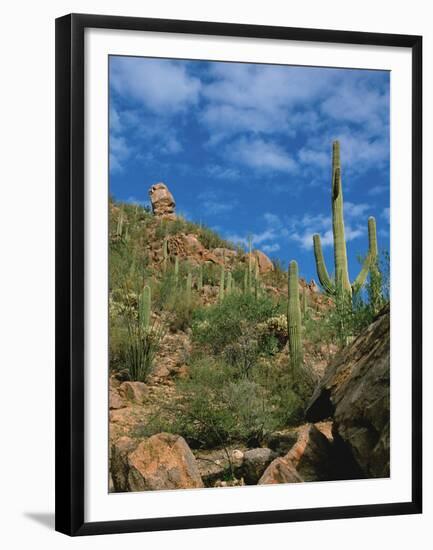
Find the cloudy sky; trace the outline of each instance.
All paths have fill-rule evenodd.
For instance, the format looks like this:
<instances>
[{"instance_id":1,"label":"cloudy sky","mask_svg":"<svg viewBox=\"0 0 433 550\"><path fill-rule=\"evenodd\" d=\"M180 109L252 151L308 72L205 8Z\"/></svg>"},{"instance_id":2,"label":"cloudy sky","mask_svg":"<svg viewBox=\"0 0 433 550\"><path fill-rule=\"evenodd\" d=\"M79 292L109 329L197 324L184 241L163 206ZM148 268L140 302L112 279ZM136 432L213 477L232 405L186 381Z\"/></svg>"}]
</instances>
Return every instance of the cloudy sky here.
<instances>
[{"instance_id":1,"label":"cloudy sky","mask_svg":"<svg viewBox=\"0 0 433 550\"><path fill-rule=\"evenodd\" d=\"M346 230L351 276L355 277L359 269L358 257L367 251L367 220L370 215L376 216L380 248L389 250L389 72L375 71L121 57L110 57L110 191L115 199L148 204L148 187L159 181L166 183L175 197L178 211L191 220L204 223L235 242L244 243L251 232L256 247L286 263L291 259L299 260L301 275L317 280L312 249L312 233L321 233L329 271L333 270L330 182L332 140L339 139L341 144Z\"/></svg>"}]
</instances>

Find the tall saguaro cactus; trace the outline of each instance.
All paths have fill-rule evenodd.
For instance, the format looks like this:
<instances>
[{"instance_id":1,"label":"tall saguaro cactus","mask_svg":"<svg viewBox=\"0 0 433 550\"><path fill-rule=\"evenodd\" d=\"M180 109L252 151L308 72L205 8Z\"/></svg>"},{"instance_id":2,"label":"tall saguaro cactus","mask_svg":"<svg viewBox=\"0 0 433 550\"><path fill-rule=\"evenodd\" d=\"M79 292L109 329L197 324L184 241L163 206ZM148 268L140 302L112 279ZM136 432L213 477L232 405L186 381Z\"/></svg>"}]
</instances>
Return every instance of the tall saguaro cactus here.
<instances>
[{"instance_id":1,"label":"tall saguaro cactus","mask_svg":"<svg viewBox=\"0 0 433 550\"><path fill-rule=\"evenodd\" d=\"M288 333L290 357L290 364L293 375L295 374L301 366L303 360L302 356L301 323L301 314L299 294L298 266L296 261L291 261L289 265L288 276L288 313L287 317Z\"/></svg>"},{"instance_id":2,"label":"tall saguaro cactus","mask_svg":"<svg viewBox=\"0 0 433 550\"><path fill-rule=\"evenodd\" d=\"M334 255L335 281L332 281L328 273L323 255L320 237L317 233L313 237L314 251L316 263L316 268L319 280L323 288L328 295L336 295L337 289L351 296L353 292L355 292L361 288L365 281L369 271L371 263L377 255L376 232L376 227L374 218L370 218L368 222L369 232L369 253L365 259L359 275L351 285L349 276L343 210L343 194L341 174L340 149L340 145L338 141L334 141L332 153L332 221L334 245Z\"/></svg>"}]
</instances>

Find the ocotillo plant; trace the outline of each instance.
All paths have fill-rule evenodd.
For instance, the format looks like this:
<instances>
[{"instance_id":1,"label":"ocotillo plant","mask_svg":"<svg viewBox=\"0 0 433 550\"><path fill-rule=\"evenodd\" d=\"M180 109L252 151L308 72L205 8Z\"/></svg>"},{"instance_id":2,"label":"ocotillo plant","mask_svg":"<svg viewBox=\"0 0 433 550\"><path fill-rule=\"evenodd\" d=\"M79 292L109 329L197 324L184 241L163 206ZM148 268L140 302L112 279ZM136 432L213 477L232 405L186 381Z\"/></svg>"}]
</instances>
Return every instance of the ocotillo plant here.
<instances>
[{"instance_id":1,"label":"ocotillo plant","mask_svg":"<svg viewBox=\"0 0 433 550\"><path fill-rule=\"evenodd\" d=\"M319 280L323 288L328 295L336 295L337 289L341 289L350 296L361 288L365 281L374 255L373 244L373 236L370 227L374 228L374 240L375 238L375 223L370 221L375 219L370 217L369 223L369 252L358 276L351 285L349 277L343 211L343 195L341 175L340 150L340 145L338 141L334 141L332 155L332 222L333 228L334 250L335 281L332 281L328 273L323 255L320 237L317 233L313 237L314 251L316 263L316 267Z\"/></svg>"},{"instance_id":2,"label":"ocotillo plant","mask_svg":"<svg viewBox=\"0 0 433 550\"><path fill-rule=\"evenodd\" d=\"M243 291L245 295L248 291L248 272L246 268L244 271L244 272Z\"/></svg>"},{"instance_id":3,"label":"ocotillo plant","mask_svg":"<svg viewBox=\"0 0 433 550\"><path fill-rule=\"evenodd\" d=\"M298 266L296 261L291 261L289 265L288 276L288 312L287 317L288 333L290 357L290 363L292 374L295 375L301 366L303 361L302 351L301 330L301 315L299 295Z\"/></svg>"},{"instance_id":4,"label":"ocotillo plant","mask_svg":"<svg viewBox=\"0 0 433 550\"><path fill-rule=\"evenodd\" d=\"M141 327L145 329L149 328L151 317L151 290L149 286L145 285L140 296L139 301L139 319Z\"/></svg>"},{"instance_id":5,"label":"ocotillo plant","mask_svg":"<svg viewBox=\"0 0 433 550\"><path fill-rule=\"evenodd\" d=\"M192 275L190 271L189 271L187 275L186 284L186 299L189 306L191 304L192 288Z\"/></svg>"},{"instance_id":6,"label":"ocotillo plant","mask_svg":"<svg viewBox=\"0 0 433 550\"><path fill-rule=\"evenodd\" d=\"M224 295L225 289L224 291L225 285L225 271L224 266L221 266L220 282L219 289L219 301L221 301L224 299Z\"/></svg>"}]
</instances>

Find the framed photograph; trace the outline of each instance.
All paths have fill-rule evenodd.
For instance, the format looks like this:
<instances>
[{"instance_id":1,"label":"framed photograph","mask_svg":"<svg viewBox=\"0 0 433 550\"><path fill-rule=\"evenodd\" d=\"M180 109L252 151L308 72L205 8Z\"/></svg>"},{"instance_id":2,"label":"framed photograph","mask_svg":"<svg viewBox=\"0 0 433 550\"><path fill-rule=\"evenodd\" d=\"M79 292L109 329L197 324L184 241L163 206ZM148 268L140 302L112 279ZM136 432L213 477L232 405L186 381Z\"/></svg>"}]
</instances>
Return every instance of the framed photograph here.
<instances>
[{"instance_id":1,"label":"framed photograph","mask_svg":"<svg viewBox=\"0 0 433 550\"><path fill-rule=\"evenodd\" d=\"M422 133L422 38L418 36L74 14L56 19L56 529L68 536L422 513L421 392L422 206L421 199Z\"/></svg>"}]
</instances>

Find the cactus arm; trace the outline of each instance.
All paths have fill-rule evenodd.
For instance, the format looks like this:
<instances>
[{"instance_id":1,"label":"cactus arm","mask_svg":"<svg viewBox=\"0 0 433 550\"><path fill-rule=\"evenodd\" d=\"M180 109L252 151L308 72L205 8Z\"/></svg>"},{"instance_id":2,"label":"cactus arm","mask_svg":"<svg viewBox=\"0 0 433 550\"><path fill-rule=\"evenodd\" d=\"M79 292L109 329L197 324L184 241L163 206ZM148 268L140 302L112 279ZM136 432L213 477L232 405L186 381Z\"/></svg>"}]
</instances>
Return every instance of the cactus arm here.
<instances>
[{"instance_id":1,"label":"cactus arm","mask_svg":"<svg viewBox=\"0 0 433 550\"><path fill-rule=\"evenodd\" d=\"M329 276L323 254L320 237L317 233L313 236L314 252L316 264L316 269L320 284L328 295L335 295L335 288Z\"/></svg>"},{"instance_id":2,"label":"cactus arm","mask_svg":"<svg viewBox=\"0 0 433 550\"><path fill-rule=\"evenodd\" d=\"M374 266L376 262L378 254L377 240L376 227L376 222L374 217L370 217L368 220L368 229L369 247L369 251L367 256L364 261L360 272L352 285L353 292L357 292L361 289L365 282L369 272Z\"/></svg>"},{"instance_id":3,"label":"cactus arm","mask_svg":"<svg viewBox=\"0 0 433 550\"><path fill-rule=\"evenodd\" d=\"M293 375L295 375L302 363L301 320L301 314L299 294L298 266L296 261L291 261L289 265L288 278L288 332L290 356L290 363Z\"/></svg>"}]
</instances>

